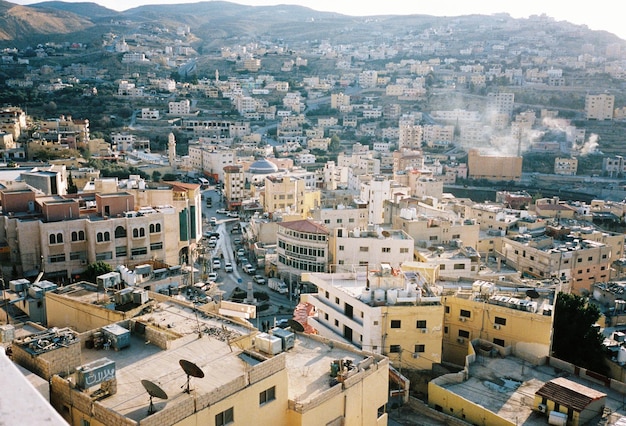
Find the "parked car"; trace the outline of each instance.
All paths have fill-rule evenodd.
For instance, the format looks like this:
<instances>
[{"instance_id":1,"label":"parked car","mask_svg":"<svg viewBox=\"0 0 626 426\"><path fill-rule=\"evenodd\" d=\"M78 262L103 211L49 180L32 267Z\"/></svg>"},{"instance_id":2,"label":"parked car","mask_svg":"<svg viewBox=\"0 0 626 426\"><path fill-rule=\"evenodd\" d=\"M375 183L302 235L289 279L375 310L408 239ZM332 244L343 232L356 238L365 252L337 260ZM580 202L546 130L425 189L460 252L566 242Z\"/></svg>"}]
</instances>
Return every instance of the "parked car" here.
<instances>
[{"instance_id":1,"label":"parked car","mask_svg":"<svg viewBox=\"0 0 626 426\"><path fill-rule=\"evenodd\" d=\"M217 281L218 279L218 274L215 272L210 272L207 277L209 281Z\"/></svg>"},{"instance_id":2,"label":"parked car","mask_svg":"<svg viewBox=\"0 0 626 426\"><path fill-rule=\"evenodd\" d=\"M241 239L239 238L237 238L233 240L233 243L236 245L240 245L241 243Z\"/></svg>"},{"instance_id":3,"label":"parked car","mask_svg":"<svg viewBox=\"0 0 626 426\"><path fill-rule=\"evenodd\" d=\"M228 217L237 218L239 217L239 214L236 212L229 211L228 213L227 211L227 215Z\"/></svg>"},{"instance_id":4,"label":"parked car","mask_svg":"<svg viewBox=\"0 0 626 426\"><path fill-rule=\"evenodd\" d=\"M232 263L230 262L226 262L224 265L224 270L227 272L233 272L234 269Z\"/></svg>"},{"instance_id":5,"label":"parked car","mask_svg":"<svg viewBox=\"0 0 626 426\"><path fill-rule=\"evenodd\" d=\"M219 270L221 267L221 261L219 260L213 260L212 265L214 270Z\"/></svg>"},{"instance_id":6,"label":"parked car","mask_svg":"<svg viewBox=\"0 0 626 426\"><path fill-rule=\"evenodd\" d=\"M245 272L250 275L254 275L256 272L256 268L252 265L248 263L243 266L244 273Z\"/></svg>"},{"instance_id":7,"label":"parked car","mask_svg":"<svg viewBox=\"0 0 626 426\"><path fill-rule=\"evenodd\" d=\"M218 214L226 214L229 212L225 209L217 209L216 212Z\"/></svg>"},{"instance_id":8,"label":"parked car","mask_svg":"<svg viewBox=\"0 0 626 426\"><path fill-rule=\"evenodd\" d=\"M209 221L210 224L214 226L217 225L217 218L215 217L211 217Z\"/></svg>"},{"instance_id":9,"label":"parked car","mask_svg":"<svg viewBox=\"0 0 626 426\"><path fill-rule=\"evenodd\" d=\"M255 274L253 278L254 282L255 282L260 285L264 285L266 282L265 278L261 275L259 274Z\"/></svg>"},{"instance_id":10,"label":"parked car","mask_svg":"<svg viewBox=\"0 0 626 426\"><path fill-rule=\"evenodd\" d=\"M237 256L241 257L244 256L245 256L245 250L242 248L237 251Z\"/></svg>"}]
</instances>

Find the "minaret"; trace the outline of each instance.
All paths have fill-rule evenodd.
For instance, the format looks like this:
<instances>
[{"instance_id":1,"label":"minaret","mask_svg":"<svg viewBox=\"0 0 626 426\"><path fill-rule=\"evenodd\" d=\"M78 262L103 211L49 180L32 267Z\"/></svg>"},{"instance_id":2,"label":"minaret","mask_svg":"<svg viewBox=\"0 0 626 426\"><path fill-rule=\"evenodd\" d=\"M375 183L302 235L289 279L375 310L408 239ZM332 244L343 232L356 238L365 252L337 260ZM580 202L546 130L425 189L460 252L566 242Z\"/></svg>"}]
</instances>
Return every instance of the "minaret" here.
<instances>
[{"instance_id":1,"label":"minaret","mask_svg":"<svg viewBox=\"0 0 626 426\"><path fill-rule=\"evenodd\" d=\"M215 72L215 83L216 85L219 81L219 70L216 69Z\"/></svg>"},{"instance_id":2,"label":"minaret","mask_svg":"<svg viewBox=\"0 0 626 426\"><path fill-rule=\"evenodd\" d=\"M168 155L169 163L170 167L175 168L176 164L176 142L174 134L171 132L168 136Z\"/></svg>"}]
</instances>

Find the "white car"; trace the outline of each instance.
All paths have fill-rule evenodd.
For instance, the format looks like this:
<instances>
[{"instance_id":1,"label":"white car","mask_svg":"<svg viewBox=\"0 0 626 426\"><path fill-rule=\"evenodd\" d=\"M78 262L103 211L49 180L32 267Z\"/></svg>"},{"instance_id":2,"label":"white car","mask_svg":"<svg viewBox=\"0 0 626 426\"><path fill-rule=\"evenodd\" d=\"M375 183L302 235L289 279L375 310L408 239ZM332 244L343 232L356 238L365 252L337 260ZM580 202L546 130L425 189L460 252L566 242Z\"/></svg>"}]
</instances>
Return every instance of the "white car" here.
<instances>
[{"instance_id":1,"label":"white car","mask_svg":"<svg viewBox=\"0 0 626 426\"><path fill-rule=\"evenodd\" d=\"M221 261L219 260L213 260L213 264L212 262L213 268L215 270L219 270L221 267Z\"/></svg>"},{"instance_id":2,"label":"white car","mask_svg":"<svg viewBox=\"0 0 626 426\"><path fill-rule=\"evenodd\" d=\"M217 218L215 217L211 217L209 221L210 224L214 226L217 224Z\"/></svg>"},{"instance_id":3,"label":"white car","mask_svg":"<svg viewBox=\"0 0 626 426\"><path fill-rule=\"evenodd\" d=\"M217 281L218 277L218 274L215 272L210 272L207 277L209 281Z\"/></svg>"},{"instance_id":4,"label":"white car","mask_svg":"<svg viewBox=\"0 0 626 426\"><path fill-rule=\"evenodd\" d=\"M231 211L227 212L227 215L228 217L237 218L239 217L239 214L236 212L229 212Z\"/></svg>"},{"instance_id":5,"label":"white car","mask_svg":"<svg viewBox=\"0 0 626 426\"><path fill-rule=\"evenodd\" d=\"M224 265L225 272L233 272L234 269L232 263L230 262L226 262Z\"/></svg>"},{"instance_id":6,"label":"white car","mask_svg":"<svg viewBox=\"0 0 626 426\"><path fill-rule=\"evenodd\" d=\"M218 214L226 214L229 212L225 209L217 209L216 212Z\"/></svg>"}]
</instances>

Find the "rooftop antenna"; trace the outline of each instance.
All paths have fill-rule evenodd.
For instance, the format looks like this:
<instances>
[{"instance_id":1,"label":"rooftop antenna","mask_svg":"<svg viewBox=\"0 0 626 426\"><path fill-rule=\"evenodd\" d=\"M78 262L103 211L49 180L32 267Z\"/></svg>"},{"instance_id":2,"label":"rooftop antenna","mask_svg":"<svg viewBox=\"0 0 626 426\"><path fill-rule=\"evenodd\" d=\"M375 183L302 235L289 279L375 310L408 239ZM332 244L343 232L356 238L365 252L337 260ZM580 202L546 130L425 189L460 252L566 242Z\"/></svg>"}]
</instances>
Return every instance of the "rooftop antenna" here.
<instances>
[{"instance_id":1,"label":"rooftop antenna","mask_svg":"<svg viewBox=\"0 0 626 426\"><path fill-rule=\"evenodd\" d=\"M150 402L148 412L148 416L156 412L153 402L153 397L156 397L160 399L167 400L168 396L163 389L156 384L148 380L143 379L141 382L143 386L148 393L150 397Z\"/></svg>"},{"instance_id":2,"label":"rooftop antenna","mask_svg":"<svg viewBox=\"0 0 626 426\"><path fill-rule=\"evenodd\" d=\"M187 376L187 380L186 385L180 386L187 388L182 392L190 393L190 378L191 376L199 378L203 378L205 376L203 371L194 363L184 359L182 359L178 362L186 374Z\"/></svg>"}]
</instances>

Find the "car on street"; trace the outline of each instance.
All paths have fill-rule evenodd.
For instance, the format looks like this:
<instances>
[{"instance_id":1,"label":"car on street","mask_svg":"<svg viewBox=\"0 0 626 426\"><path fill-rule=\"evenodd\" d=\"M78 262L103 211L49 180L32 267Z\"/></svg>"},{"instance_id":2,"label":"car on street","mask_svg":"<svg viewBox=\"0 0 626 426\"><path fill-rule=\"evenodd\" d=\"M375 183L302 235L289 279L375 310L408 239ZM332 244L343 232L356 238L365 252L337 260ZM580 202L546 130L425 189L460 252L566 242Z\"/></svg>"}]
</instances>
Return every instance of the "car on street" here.
<instances>
[{"instance_id":1,"label":"car on street","mask_svg":"<svg viewBox=\"0 0 626 426\"><path fill-rule=\"evenodd\" d=\"M224 264L224 268L225 272L233 272L234 269L232 264L231 262L227 262Z\"/></svg>"},{"instance_id":2,"label":"car on street","mask_svg":"<svg viewBox=\"0 0 626 426\"><path fill-rule=\"evenodd\" d=\"M239 238L237 238L233 240L233 243L236 245L240 245L241 243L241 239Z\"/></svg>"},{"instance_id":3,"label":"car on street","mask_svg":"<svg viewBox=\"0 0 626 426\"><path fill-rule=\"evenodd\" d=\"M240 215L236 212L233 212L229 211L228 213L227 211L227 216L233 218L238 218L239 216Z\"/></svg>"},{"instance_id":4,"label":"car on street","mask_svg":"<svg viewBox=\"0 0 626 426\"><path fill-rule=\"evenodd\" d=\"M217 218L215 217L211 217L209 221L210 224L214 226L217 225Z\"/></svg>"},{"instance_id":5,"label":"car on street","mask_svg":"<svg viewBox=\"0 0 626 426\"><path fill-rule=\"evenodd\" d=\"M266 282L265 278L261 275L259 274L255 274L253 278L254 282L260 285L264 285Z\"/></svg>"},{"instance_id":6,"label":"car on street","mask_svg":"<svg viewBox=\"0 0 626 426\"><path fill-rule=\"evenodd\" d=\"M256 273L256 268L252 265L249 263L248 263L243 266L244 273L245 272L250 275L255 275Z\"/></svg>"},{"instance_id":7,"label":"car on street","mask_svg":"<svg viewBox=\"0 0 626 426\"><path fill-rule=\"evenodd\" d=\"M245 250L242 248L237 251L237 256L241 257L244 256L245 256Z\"/></svg>"},{"instance_id":8,"label":"car on street","mask_svg":"<svg viewBox=\"0 0 626 426\"><path fill-rule=\"evenodd\" d=\"M218 214L226 214L229 212L225 209L217 209L216 212Z\"/></svg>"},{"instance_id":9,"label":"car on street","mask_svg":"<svg viewBox=\"0 0 626 426\"><path fill-rule=\"evenodd\" d=\"M221 261L218 259L214 260L213 259L212 265L214 270L219 270L221 267Z\"/></svg>"},{"instance_id":10,"label":"car on street","mask_svg":"<svg viewBox=\"0 0 626 426\"><path fill-rule=\"evenodd\" d=\"M218 279L218 274L215 272L210 272L207 277L209 281L217 281Z\"/></svg>"}]
</instances>

